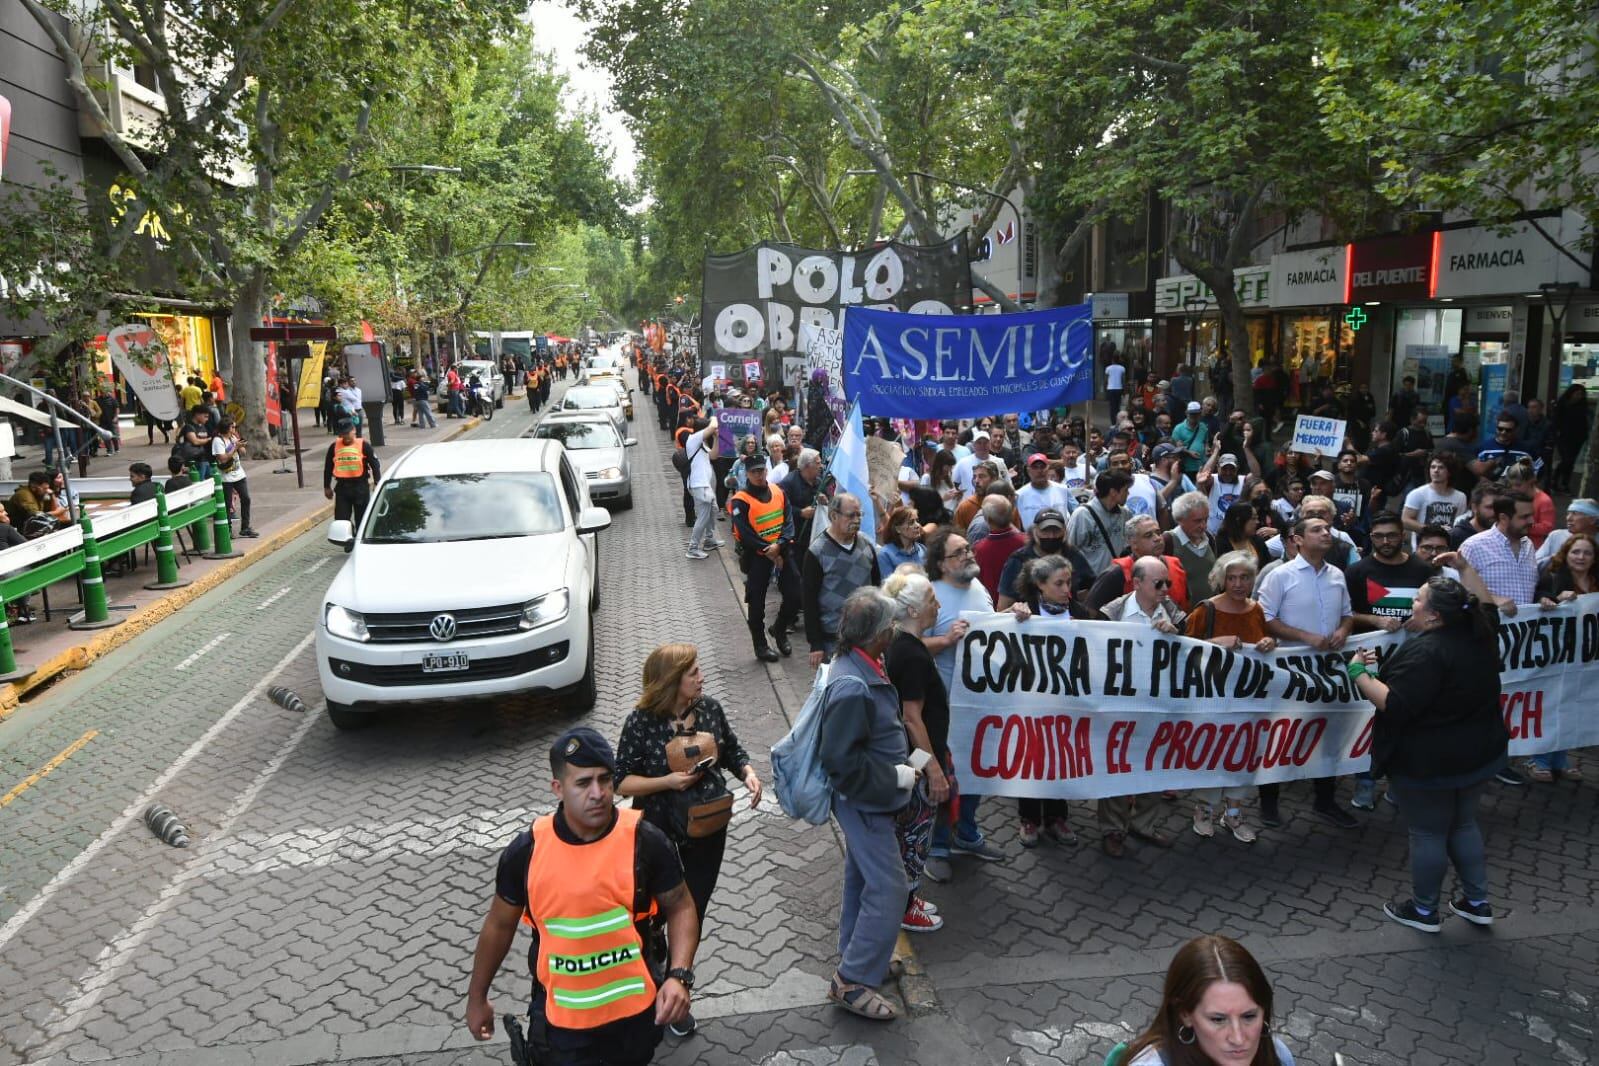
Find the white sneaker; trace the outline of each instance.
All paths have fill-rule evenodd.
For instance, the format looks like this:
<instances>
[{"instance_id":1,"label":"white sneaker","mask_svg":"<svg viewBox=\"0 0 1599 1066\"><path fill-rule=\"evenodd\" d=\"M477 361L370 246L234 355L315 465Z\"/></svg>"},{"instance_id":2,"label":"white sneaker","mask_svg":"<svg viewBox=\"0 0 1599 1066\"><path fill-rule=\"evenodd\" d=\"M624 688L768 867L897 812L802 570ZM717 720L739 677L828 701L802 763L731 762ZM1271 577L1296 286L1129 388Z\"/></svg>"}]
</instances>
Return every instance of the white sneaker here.
<instances>
[{"instance_id":1,"label":"white sneaker","mask_svg":"<svg viewBox=\"0 0 1599 1066\"><path fill-rule=\"evenodd\" d=\"M703 560L709 557L708 553L703 550L696 548L691 548L685 554L685 558L691 560Z\"/></svg>"}]
</instances>

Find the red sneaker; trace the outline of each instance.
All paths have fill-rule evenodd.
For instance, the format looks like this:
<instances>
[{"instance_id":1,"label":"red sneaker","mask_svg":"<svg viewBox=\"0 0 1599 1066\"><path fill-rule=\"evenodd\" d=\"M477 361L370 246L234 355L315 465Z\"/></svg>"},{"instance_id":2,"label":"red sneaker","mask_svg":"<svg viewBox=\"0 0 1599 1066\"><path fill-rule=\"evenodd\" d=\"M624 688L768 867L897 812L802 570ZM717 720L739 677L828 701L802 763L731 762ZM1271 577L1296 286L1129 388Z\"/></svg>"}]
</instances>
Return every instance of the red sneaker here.
<instances>
[{"instance_id":1,"label":"red sneaker","mask_svg":"<svg viewBox=\"0 0 1599 1066\"><path fill-rule=\"evenodd\" d=\"M930 914L913 906L904 913L901 925L902 930L914 933L929 933L939 930L943 924L943 919L935 914Z\"/></svg>"}]
</instances>

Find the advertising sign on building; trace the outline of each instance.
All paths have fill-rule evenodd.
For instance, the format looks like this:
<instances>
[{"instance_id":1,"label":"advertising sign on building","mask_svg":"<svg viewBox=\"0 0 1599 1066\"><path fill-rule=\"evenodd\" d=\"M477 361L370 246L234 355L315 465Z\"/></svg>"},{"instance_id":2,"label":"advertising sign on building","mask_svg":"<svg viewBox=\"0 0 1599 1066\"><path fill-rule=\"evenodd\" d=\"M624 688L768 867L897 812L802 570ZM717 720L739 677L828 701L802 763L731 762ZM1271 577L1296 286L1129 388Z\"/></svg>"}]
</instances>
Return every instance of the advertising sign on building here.
<instances>
[{"instance_id":1,"label":"advertising sign on building","mask_svg":"<svg viewBox=\"0 0 1599 1066\"><path fill-rule=\"evenodd\" d=\"M1090 293L1089 300L1092 311L1092 317L1094 321L1121 319L1129 317L1130 294L1123 292Z\"/></svg>"},{"instance_id":2,"label":"advertising sign on building","mask_svg":"<svg viewBox=\"0 0 1599 1066\"><path fill-rule=\"evenodd\" d=\"M160 420L175 420L181 415L182 409L174 386L166 345L152 327L145 323L133 322L115 328L107 334L107 348L114 365L131 387L140 402L151 415Z\"/></svg>"},{"instance_id":3,"label":"advertising sign on building","mask_svg":"<svg viewBox=\"0 0 1599 1066\"><path fill-rule=\"evenodd\" d=\"M4 96L0 94L0 180L3 180L11 127L11 119L12 109L9 100Z\"/></svg>"},{"instance_id":4,"label":"advertising sign on building","mask_svg":"<svg viewBox=\"0 0 1599 1066\"><path fill-rule=\"evenodd\" d=\"M1190 274L1159 279L1156 284L1155 309L1156 314L1182 314L1189 313L1188 300L1196 298L1204 301L1201 311L1215 310L1215 297L1208 285ZM1247 266L1234 270L1234 289L1241 305L1246 309L1270 307L1272 267L1268 266Z\"/></svg>"},{"instance_id":5,"label":"advertising sign on building","mask_svg":"<svg viewBox=\"0 0 1599 1066\"><path fill-rule=\"evenodd\" d=\"M1465 335L1509 336L1512 322L1512 308L1508 305L1500 306L1473 306L1466 309L1464 331Z\"/></svg>"},{"instance_id":6,"label":"advertising sign on building","mask_svg":"<svg viewBox=\"0 0 1599 1066\"><path fill-rule=\"evenodd\" d=\"M1434 234L1424 233L1381 238L1355 243L1350 252L1349 303L1358 303L1367 301L1427 299L1431 293L1434 243Z\"/></svg>"},{"instance_id":7,"label":"advertising sign on building","mask_svg":"<svg viewBox=\"0 0 1599 1066\"><path fill-rule=\"evenodd\" d=\"M1270 305L1274 308L1311 307L1344 304L1346 297L1348 245L1336 245L1274 255L1271 262L1272 286Z\"/></svg>"},{"instance_id":8,"label":"advertising sign on building","mask_svg":"<svg viewBox=\"0 0 1599 1066\"><path fill-rule=\"evenodd\" d=\"M1436 295L1441 298L1454 298L1537 293L1542 283L1585 282L1589 272L1583 264L1591 262L1590 254L1580 246L1585 233L1580 216L1570 214L1514 223L1507 228L1476 226L1440 232Z\"/></svg>"}]
</instances>

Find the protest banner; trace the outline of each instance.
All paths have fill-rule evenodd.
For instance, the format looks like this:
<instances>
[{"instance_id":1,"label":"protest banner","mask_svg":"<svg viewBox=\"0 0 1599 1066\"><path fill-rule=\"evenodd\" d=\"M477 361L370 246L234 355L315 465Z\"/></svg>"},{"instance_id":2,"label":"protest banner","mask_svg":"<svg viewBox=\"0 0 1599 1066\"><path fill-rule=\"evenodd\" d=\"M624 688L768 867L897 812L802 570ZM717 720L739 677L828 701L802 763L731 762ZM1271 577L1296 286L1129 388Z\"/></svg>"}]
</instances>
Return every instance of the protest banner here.
<instances>
[{"instance_id":1,"label":"protest banner","mask_svg":"<svg viewBox=\"0 0 1599 1066\"><path fill-rule=\"evenodd\" d=\"M954 308L971 303L971 274L964 234L936 245L923 247L892 242L861 252L810 249L768 241L736 253L707 256L704 262L700 353L703 360L730 361L761 360L764 380L776 380L781 372L781 355L803 353L801 331L806 324L837 330L843 307L867 305L917 313L952 314Z\"/></svg>"},{"instance_id":2,"label":"protest banner","mask_svg":"<svg viewBox=\"0 0 1599 1066\"><path fill-rule=\"evenodd\" d=\"M966 316L944 315L911 315L858 307L847 310L844 323L843 366L845 392L851 401L858 400L867 415L926 419L973 417L995 411L1031 411L1089 400L1093 395L1092 324L1090 304L1084 304L1016 314Z\"/></svg>"},{"instance_id":3,"label":"protest banner","mask_svg":"<svg viewBox=\"0 0 1599 1066\"><path fill-rule=\"evenodd\" d=\"M718 422L718 456L722 458L731 458L736 456L738 443L744 436L753 435L759 440L762 413L753 409L720 407L711 409Z\"/></svg>"},{"instance_id":4,"label":"protest banner","mask_svg":"<svg viewBox=\"0 0 1599 1066\"><path fill-rule=\"evenodd\" d=\"M1290 447L1291 451L1330 457L1336 457L1342 449L1347 435L1347 421L1302 414L1296 416L1294 432Z\"/></svg>"},{"instance_id":5,"label":"protest banner","mask_svg":"<svg viewBox=\"0 0 1599 1066\"><path fill-rule=\"evenodd\" d=\"M1371 647L1384 657L1407 638L1406 632L1361 635L1335 653L1288 644L1268 654L1222 647L1129 624L1030 619L967 613L970 629L958 644L950 694L950 748L962 793L1069 799L1095 799L1175 789L1248 786L1278 781L1343 775L1368 768L1373 707L1356 694L1345 667L1354 648ZM1502 676L1501 705L1515 757L1599 743L1599 708L1583 693L1599 683L1599 593L1545 611L1529 605L1503 621L1499 637Z\"/></svg>"}]
</instances>

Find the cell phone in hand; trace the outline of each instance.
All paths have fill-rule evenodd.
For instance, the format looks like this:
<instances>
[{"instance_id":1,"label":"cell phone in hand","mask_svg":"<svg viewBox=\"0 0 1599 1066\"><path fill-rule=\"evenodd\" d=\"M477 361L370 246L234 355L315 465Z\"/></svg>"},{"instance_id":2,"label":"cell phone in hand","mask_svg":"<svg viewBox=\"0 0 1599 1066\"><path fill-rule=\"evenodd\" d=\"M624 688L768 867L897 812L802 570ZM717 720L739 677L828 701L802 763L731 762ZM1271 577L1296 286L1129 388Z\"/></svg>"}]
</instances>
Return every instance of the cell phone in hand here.
<instances>
[{"instance_id":1,"label":"cell phone in hand","mask_svg":"<svg viewBox=\"0 0 1599 1066\"><path fill-rule=\"evenodd\" d=\"M907 761L910 766L918 772L922 772L926 766L932 759L932 754L926 750L917 748L911 752Z\"/></svg>"},{"instance_id":2,"label":"cell phone in hand","mask_svg":"<svg viewBox=\"0 0 1599 1066\"><path fill-rule=\"evenodd\" d=\"M713 767L716 761L713 755L702 760L696 764L693 770L694 773L702 773Z\"/></svg>"}]
</instances>

